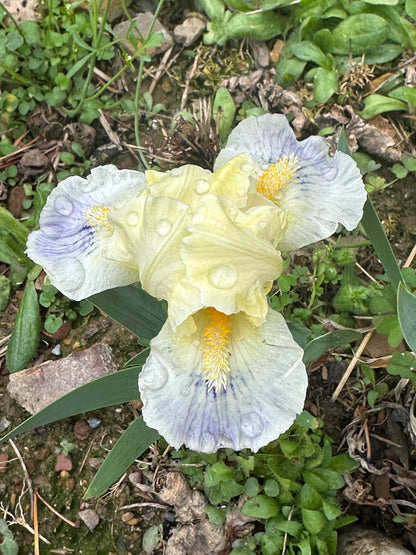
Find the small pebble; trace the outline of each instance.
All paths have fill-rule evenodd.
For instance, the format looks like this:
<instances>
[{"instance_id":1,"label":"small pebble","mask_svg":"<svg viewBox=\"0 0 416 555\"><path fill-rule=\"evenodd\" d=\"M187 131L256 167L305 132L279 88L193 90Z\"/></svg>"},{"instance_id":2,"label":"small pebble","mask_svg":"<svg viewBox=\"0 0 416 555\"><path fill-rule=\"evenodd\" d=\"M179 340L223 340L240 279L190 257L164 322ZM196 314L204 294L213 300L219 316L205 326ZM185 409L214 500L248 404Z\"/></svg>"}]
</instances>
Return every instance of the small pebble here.
<instances>
[{"instance_id":1,"label":"small pebble","mask_svg":"<svg viewBox=\"0 0 416 555\"><path fill-rule=\"evenodd\" d=\"M78 515L81 520L82 520L91 531L99 524L99 517L97 513L91 509L84 509L86 510L79 511Z\"/></svg>"},{"instance_id":2,"label":"small pebble","mask_svg":"<svg viewBox=\"0 0 416 555\"><path fill-rule=\"evenodd\" d=\"M51 353L57 356L60 356L61 354L61 347L59 343L55 345L51 351Z\"/></svg>"},{"instance_id":3,"label":"small pebble","mask_svg":"<svg viewBox=\"0 0 416 555\"><path fill-rule=\"evenodd\" d=\"M126 523L134 517L134 513L133 513L129 511L122 514L121 519L122 521Z\"/></svg>"},{"instance_id":4,"label":"small pebble","mask_svg":"<svg viewBox=\"0 0 416 555\"><path fill-rule=\"evenodd\" d=\"M101 423L101 420L98 419L93 417L90 417L87 421L88 425L93 429L97 428Z\"/></svg>"},{"instance_id":5,"label":"small pebble","mask_svg":"<svg viewBox=\"0 0 416 555\"><path fill-rule=\"evenodd\" d=\"M70 475L68 471L64 470L63 469L60 473L60 477L63 479L66 479L70 477Z\"/></svg>"},{"instance_id":6,"label":"small pebble","mask_svg":"<svg viewBox=\"0 0 416 555\"><path fill-rule=\"evenodd\" d=\"M91 431L91 429L87 421L83 420L79 420L75 423L74 428L74 433L76 438L81 440L85 440L89 435Z\"/></svg>"},{"instance_id":7,"label":"small pebble","mask_svg":"<svg viewBox=\"0 0 416 555\"><path fill-rule=\"evenodd\" d=\"M7 429L10 425L11 423L5 416L1 416L3 417L0 417L0 433Z\"/></svg>"},{"instance_id":8,"label":"small pebble","mask_svg":"<svg viewBox=\"0 0 416 555\"><path fill-rule=\"evenodd\" d=\"M0 454L0 473L5 473L7 469L8 457L9 456L5 453L1 453L3 454Z\"/></svg>"},{"instance_id":9,"label":"small pebble","mask_svg":"<svg viewBox=\"0 0 416 555\"><path fill-rule=\"evenodd\" d=\"M57 454L57 459L55 467L55 471L59 472L64 471L68 471L69 473L72 469L72 462L69 456L66 455L62 453Z\"/></svg>"}]
</instances>

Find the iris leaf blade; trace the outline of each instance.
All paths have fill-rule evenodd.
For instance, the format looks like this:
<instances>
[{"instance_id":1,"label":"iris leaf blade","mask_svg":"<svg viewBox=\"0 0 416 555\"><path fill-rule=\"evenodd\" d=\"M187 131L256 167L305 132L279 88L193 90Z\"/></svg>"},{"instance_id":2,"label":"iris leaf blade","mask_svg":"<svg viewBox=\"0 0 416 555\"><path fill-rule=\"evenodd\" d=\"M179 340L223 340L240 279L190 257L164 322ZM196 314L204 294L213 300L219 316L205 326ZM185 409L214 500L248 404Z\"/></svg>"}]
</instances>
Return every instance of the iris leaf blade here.
<instances>
[{"instance_id":1,"label":"iris leaf blade","mask_svg":"<svg viewBox=\"0 0 416 555\"><path fill-rule=\"evenodd\" d=\"M397 298L397 310L398 318L403 335L407 343L412 351L416 351L416 296L409 291L401 282L398 287Z\"/></svg>"},{"instance_id":2,"label":"iris leaf blade","mask_svg":"<svg viewBox=\"0 0 416 555\"><path fill-rule=\"evenodd\" d=\"M166 319L166 314L160 301L151 296L147 293L137 284L133 284L127 286L114 288L91 296L87 299L93 304L139 337L143 337L148 340L158 334Z\"/></svg>"},{"instance_id":3,"label":"iris leaf blade","mask_svg":"<svg viewBox=\"0 0 416 555\"><path fill-rule=\"evenodd\" d=\"M358 340L361 338L361 333L352 329L342 329L338 330L335 330L318 337L309 342L306 346L304 350L303 363L307 365L317 360L326 352L346 344L349 344Z\"/></svg>"},{"instance_id":4,"label":"iris leaf blade","mask_svg":"<svg viewBox=\"0 0 416 555\"><path fill-rule=\"evenodd\" d=\"M50 423L78 414L105 407L120 404L138 399L139 395L137 381L141 365L137 365L103 377L88 383L74 390L50 404L39 412L31 416L0 439L0 443L8 440L19 434ZM144 350L142 365L145 361L149 352Z\"/></svg>"},{"instance_id":5,"label":"iris leaf blade","mask_svg":"<svg viewBox=\"0 0 416 555\"><path fill-rule=\"evenodd\" d=\"M88 488L84 496L85 500L102 494L115 482L119 479L132 463L153 443L158 439L159 435L157 431L148 427L141 416L133 421L121 436L107 456Z\"/></svg>"}]
</instances>

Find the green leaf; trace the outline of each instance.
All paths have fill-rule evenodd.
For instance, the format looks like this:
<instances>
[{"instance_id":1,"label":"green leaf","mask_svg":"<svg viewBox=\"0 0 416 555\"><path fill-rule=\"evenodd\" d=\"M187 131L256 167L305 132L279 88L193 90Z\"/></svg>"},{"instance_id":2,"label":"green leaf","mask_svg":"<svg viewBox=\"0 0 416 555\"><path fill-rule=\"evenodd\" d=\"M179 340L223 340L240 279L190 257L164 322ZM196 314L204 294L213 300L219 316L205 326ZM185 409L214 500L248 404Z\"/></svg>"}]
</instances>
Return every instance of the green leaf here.
<instances>
[{"instance_id":1,"label":"green leaf","mask_svg":"<svg viewBox=\"0 0 416 555\"><path fill-rule=\"evenodd\" d=\"M34 21L31 20L21 21L20 28L23 34L26 42L30 45L32 45L40 42L41 40L40 28L38 24Z\"/></svg>"},{"instance_id":2,"label":"green leaf","mask_svg":"<svg viewBox=\"0 0 416 555\"><path fill-rule=\"evenodd\" d=\"M307 365L317 360L326 352L334 349L346 344L349 344L358 340L361 338L361 333L351 329L343 329L339 330L335 330L316 338L308 343L304 350L303 362Z\"/></svg>"},{"instance_id":3,"label":"green leaf","mask_svg":"<svg viewBox=\"0 0 416 555\"><path fill-rule=\"evenodd\" d=\"M385 40L387 36L389 28L388 23L381 17L375 14L361 13L360 14L352 15L343 21L333 30L334 46L333 52L339 54L349 54L351 50L353 55L361 55L367 50L381 46Z\"/></svg>"},{"instance_id":4,"label":"green leaf","mask_svg":"<svg viewBox=\"0 0 416 555\"><path fill-rule=\"evenodd\" d=\"M301 532L302 528L302 524L298 522L294 521L290 521L279 517L272 517L266 524L266 533L271 536L278 535L278 532L282 532L287 533L293 536L298 536Z\"/></svg>"},{"instance_id":5,"label":"green leaf","mask_svg":"<svg viewBox=\"0 0 416 555\"><path fill-rule=\"evenodd\" d=\"M348 454L342 452L341 454L334 456L330 462L329 467L333 470L341 474L354 470L360 466L360 463L351 458Z\"/></svg>"},{"instance_id":6,"label":"green leaf","mask_svg":"<svg viewBox=\"0 0 416 555\"><path fill-rule=\"evenodd\" d=\"M364 110L358 113L363 119L369 119L373 117L378 114L390 111L403 110L407 111L408 108L406 103L402 101L377 94L372 94L364 99L364 103L365 105Z\"/></svg>"},{"instance_id":7,"label":"green leaf","mask_svg":"<svg viewBox=\"0 0 416 555\"><path fill-rule=\"evenodd\" d=\"M93 381L80 387L57 400L23 422L2 438L0 442L6 441L16 435L70 416L105 407L125 403L139 398L138 386L137 384L138 374L148 355L148 351L146 350L140 353L142 359L140 365L134 367L130 366L125 369Z\"/></svg>"},{"instance_id":8,"label":"green leaf","mask_svg":"<svg viewBox=\"0 0 416 555\"><path fill-rule=\"evenodd\" d=\"M318 65L324 67L328 66L328 61L327 57L317 45L309 41L303 41L295 45L294 52L295 56L300 59L306 61L313 61Z\"/></svg>"},{"instance_id":9,"label":"green leaf","mask_svg":"<svg viewBox=\"0 0 416 555\"><path fill-rule=\"evenodd\" d=\"M7 307L9 299L11 288L11 284L9 279L5 276L1 274L0 275L0 312L4 310Z\"/></svg>"},{"instance_id":10,"label":"green leaf","mask_svg":"<svg viewBox=\"0 0 416 555\"><path fill-rule=\"evenodd\" d=\"M25 368L36 353L38 347L40 334L40 325L41 321L39 308L38 297L33 280L28 280L20 304L15 323L8 346L6 356L6 363L10 373L16 372Z\"/></svg>"},{"instance_id":11,"label":"green leaf","mask_svg":"<svg viewBox=\"0 0 416 555\"><path fill-rule=\"evenodd\" d=\"M365 0L366 5L367 4L382 5L397 5L399 2L399 0Z\"/></svg>"},{"instance_id":12,"label":"green leaf","mask_svg":"<svg viewBox=\"0 0 416 555\"><path fill-rule=\"evenodd\" d=\"M244 515L249 516L256 518L261 518L265 519L270 517L277 516L279 512L279 506L277 502L273 499L261 494L260 494L245 502L241 510Z\"/></svg>"},{"instance_id":13,"label":"green leaf","mask_svg":"<svg viewBox=\"0 0 416 555\"><path fill-rule=\"evenodd\" d=\"M322 498L322 506L325 517L330 521L334 520L339 517L342 513L342 511L336 506L330 503L324 498Z\"/></svg>"},{"instance_id":14,"label":"green leaf","mask_svg":"<svg viewBox=\"0 0 416 555\"><path fill-rule=\"evenodd\" d=\"M383 227L379 219L375 209L370 199L368 197L364 207L364 214L361 222L368 237L371 242L374 249L381 262L388 277L394 289L397 290L400 282L404 282L390 243L386 235Z\"/></svg>"},{"instance_id":15,"label":"green leaf","mask_svg":"<svg viewBox=\"0 0 416 555\"><path fill-rule=\"evenodd\" d=\"M416 296L409 291L401 282L400 282L397 293L397 315L404 338L412 351L416 352Z\"/></svg>"},{"instance_id":16,"label":"green leaf","mask_svg":"<svg viewBox=\"0 0 416 555\"><path fill-rule=\"evenodd\" d=\"M404 156L402 158L402 162L406 169L410 170L408 171L416 172L416 158L412 157Z\"/></svg>"},{"instance_id":17,"label":"green leaf","mask_svg":"<svg viewBox=\"0 0 416 555\"><path fill-rule=\"evenodd\" d=\"M314 535L319 533L324 527L327 521L324 515L321 511L315 510L311 510L302 508L302 520L305 527L310 533Z\"/></svg>"},{"instance_id":18,"label":"green leaf","mask_svg":"<svg viewBox=\"0 0 416 555\"><path fill-rule=\"evenodd\" d=\"M225 520L226 516L226 515L225 511L219 508L212 506L208 506L204 509L207 515L210 522L216 526L222 526Z\"/></svg>"},{"instance_id":19,"label":"green leaf","mask_svg":"<svg viewBox=\"0 0 416 555\"><path fill-rule=\"evenodd\" d=\"M0 206L0 227L9 233L15 238L24 249L29 232L27 228L21 223L13 217L11 213L6 209Z\"/></svg>"},{"instance_id":20,"label":"green leaf","mask_svg":"<svg viewBox=\"0 0 416 555\"><path fill-rule=\"evenodd\" d=\"M398 99L413 105L416 106L416 91L413 87L407 86L401 86L389 92L388 96L393 98Z\"/></svg>"},{"instance_id":21,"label":"green leaf","mask_svg":"<svg viewBox=\"0 0 416 555\"><path fill-rule=\"evenodd\" d=\"M317 104L323 104L329 100L333 94L337 91L338 87L338 76L336 70L332 70L321 68L317 68L313 78L314 88L314 99Z\"/></svg>"},{"instance_id":22,"label":"green leaf","mask_svg":"<svg viewBox=\"0 0 416 555\"><path fill-rule=\"evenodd\" d=\"M215 120L219 122L219 135L220 143L224 144L230 133L234 119L236 108L232 97L229 91L224 87L219 87L215 95L213 103L213 116Z\"/></svg>"},{"instance_id":23,"label":"green leaf","mask_svg":"<svg viewBox=\"0 0 416 555\"><path fill-rule=\"evenodd\" d=\"M147 448L158 439L159 435L157 431L148 427L140 416L130 424L118 440L107 456L88 488L84 496L85 500L102 494L110 487Z\"/></svg>"},{"instance_id":24,"label":"green leaf","mask_svg":"<svg viewBox=\"0 0 416 555\"><path fill-rule=\"evenodd\" d=\"M309 509L313 510L321 508L321 497L316 489L307 483L305 483L302 487L300 494L300 503L302 508Z\"/></svg>"},{"instance_id":25,"label":"green leaf","mask_svg":"<svg viewBox=\"0 0 416 555\"><path fill-rule=\"evenodd\" d=\"M159 301L141 289L141 287L137 284L127 286L114 288L91 296L87 299L108 315L131 331L139 337L143 337L150 340L159 333L166 319L166 315Z\"/></svg>"},{"instance_id":26,"label":"green leaf","mask_svg":"<svg viewBox=\"0 0 416 555\"><path fill-rule=\"evenodd\" d=\"M416 0L406 0L405 3L405 9L407 14L415 21L416 21Z\"/></svg>"}]
</instances>

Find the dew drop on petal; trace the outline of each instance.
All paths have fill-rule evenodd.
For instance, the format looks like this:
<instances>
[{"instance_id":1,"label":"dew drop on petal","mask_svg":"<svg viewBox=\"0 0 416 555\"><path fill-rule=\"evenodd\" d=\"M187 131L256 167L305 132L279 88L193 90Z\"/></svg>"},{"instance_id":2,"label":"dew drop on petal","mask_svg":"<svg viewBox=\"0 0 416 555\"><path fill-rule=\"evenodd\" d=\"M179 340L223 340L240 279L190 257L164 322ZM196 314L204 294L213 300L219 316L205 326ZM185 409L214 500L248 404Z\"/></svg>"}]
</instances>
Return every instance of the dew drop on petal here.
<instances>
[{"instance_id":1,"label":"dew drop on petal","mask_svg":"<svg viewBox=\"0 0 416 555\"><path fill-rule=\"evenodd\" d=\"M126 221L129 226L134 227L139 223L140 218L138 213L133 211L131 212L129 212L126 217Z\"/></svg>"},{"instance_id":2,"label":"dew drop on petal","mask_svg":"<svg viewBox=\"0 0 416 555\"><path fill-rule=\"evenodd\" d=\"M242 416L241 423L241 431L247 436L253 438L258 437L262 432L264 427L262 421L258 415L254 413L249 413Z\"/></svg>"},{"instance_id":3,"label":"dew drop on petal","mask_svg":"<svg viewBox=\"0 0 416 555\"><path fill-rule=\"evenodd\" d=\"M197 181L195 189L197 194L202 195L208 192L208 191L210 187L209 182L205 180L201 180Z\"/></svg>"},{"instance_id":4,"label":"dew drop on petal","mask_svg":"<svg viewBox=\"0 0 416 555\"><path fill-rule=\"evenodd\" d=\"M84 283L86 274L82 262L76 258L72 257L64 257L54 262L53 272L51 269L51 275L55 276L56 282L59 283L58 287L64 290L74 292L80 288Z\"/></svg>"},{"instance_id":5,"label":"dew drop on petal","mask_svg":"<svg viewBox=\"0 0 416 555\"><path fill-rule=\"evenodd\" d=\"M234 286L237 280L237 273L234 267L230 265L222 265L215 268L210 272L208 277L209 281L214 288L224 289L228 289Z\"/></svg>"},{"instance_id":6,"label":"dew drop on petal","mask_svg":"<svg viewBox=\"0 0 416 555\"><path fill-rule=\"evenodd\" d=\"M63 216L68 216L72 214L74 208L72 202L66 197L62 195L56 198L54 204L55 209L57 213Z\"/></svg>"},{"instance_id":7,"label":"dew drop on petal","mask_svg":"<svg viewBox=\"0 0 416 555\"><path fill-rule=\"evenodd\" d=\"M170 231L172 226L170 222L165 219L161 219L156 225L156 230L159 235L163 236L167 235Z\"/></svg>"}]
</instances>

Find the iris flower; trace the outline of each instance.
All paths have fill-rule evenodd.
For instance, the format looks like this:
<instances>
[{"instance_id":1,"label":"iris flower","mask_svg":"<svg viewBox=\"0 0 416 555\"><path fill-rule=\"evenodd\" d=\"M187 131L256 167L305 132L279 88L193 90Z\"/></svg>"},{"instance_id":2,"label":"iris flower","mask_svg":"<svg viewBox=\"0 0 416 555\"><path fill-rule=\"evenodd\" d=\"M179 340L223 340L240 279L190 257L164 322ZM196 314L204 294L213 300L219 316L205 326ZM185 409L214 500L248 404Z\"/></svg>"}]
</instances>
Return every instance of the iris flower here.
<instances>
[{"instance_id":1,"label":"iris flower","mask_svg":"<svg viewBox=\"0 0 416 555\"><path fill-rule=\"evenodd\" d=\"M213 452L222 447L259 449L289 427L304 405L308 377L302 361L302 349L295 343L282 316L269 308L266 295L283 268L280 250L293 249L332 235L340 222L348 229L355 227L361 218L365 192L358 170L350 158L340 153L330 158L325 141L317 136L297 142L284 116L267 115L242 121L233 131L212 172L190 165L166 172L117 170L113 165L94 169L88 179L72 177L59 184L49 197L40 219L40 229L30 233L27 254L45 268L55 286L68 296L77 300L106 289L138 281L151 295L168 301L168 318L159 334L151 342L151 351L139 377L139 387L143 401L143 416L149 426L157 429L175 448L183 444L198 451Z\"/></svg>"},{"instance_id":2,"label":"iris flower","mask_svg":"<svg viewBox=\"0 0 416 555\"><path fill-rule=\"evenodd\" d=\"M213 169L218 170L229 160L241 153L249 155L255 168L252 174L253 185L248 205L269 205L280 206L287 218L287 229L283 239L279 244L280 250L292 250L328 237L334 233L340 222L349 231L356 227L361 218L366 195L360 171L351 157L339 151L332 157L328 152L328 145L322 137L312 136L302 141L298 141L285 116L276 114L265 114L258 117L252 116L238 124L230 134L225 148L220 152Z\"/></svg>"}]
</instances>

